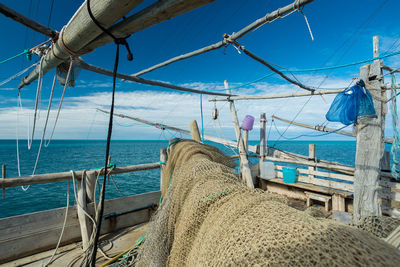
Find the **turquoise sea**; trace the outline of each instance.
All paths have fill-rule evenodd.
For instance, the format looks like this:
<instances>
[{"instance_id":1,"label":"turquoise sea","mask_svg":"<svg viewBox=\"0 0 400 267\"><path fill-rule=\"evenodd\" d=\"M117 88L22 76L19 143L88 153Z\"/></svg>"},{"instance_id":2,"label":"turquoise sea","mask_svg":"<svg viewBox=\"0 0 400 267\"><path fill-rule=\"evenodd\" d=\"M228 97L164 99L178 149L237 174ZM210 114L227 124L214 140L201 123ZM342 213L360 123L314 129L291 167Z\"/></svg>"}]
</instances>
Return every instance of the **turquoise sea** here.
<instances>
[{"instance_id":1,"label":"turquoise sea","mask_svg":"<svg viewBox=\"0 0 400 267\"><path fill-rule=\"evenodd\" d=\"M43 147L36 174L98 168L104 167L106 141L72 140L53 140L47 148ZM0 198L0 218L66 206L67 186L67 181L54 183L33 185L25 192L19 187L6 189L5 199ZM355 141L283 141L275 143L271 141L269 145L275 144L276 148L296 153L308 155L308 144L313 143L317 144L317 157L321 159L335 161L345 164L354 165L356 145ZM111 146L112 163L118 166L122 166L146 163L158 162L160 149L168 146L168 141L112 141ZM116 183L124 195L138 194L158 190L160 169L123 174L114 176ZM0 140L0 164L7 164L7 177L18 177L17 169L16 140ZM32 148L28 150L26 140L19 140L21 176L31 175L40 141L34 141ZM115 188L111 181L107 186L106 198L110 199L122 196ZM233 154L232 150L220 145L216 145L228 154ZM73 195L71 182L70 205L73 205ZM251 145L256 145L257 141L250 141Z\"/></svg>"}]
</instances>

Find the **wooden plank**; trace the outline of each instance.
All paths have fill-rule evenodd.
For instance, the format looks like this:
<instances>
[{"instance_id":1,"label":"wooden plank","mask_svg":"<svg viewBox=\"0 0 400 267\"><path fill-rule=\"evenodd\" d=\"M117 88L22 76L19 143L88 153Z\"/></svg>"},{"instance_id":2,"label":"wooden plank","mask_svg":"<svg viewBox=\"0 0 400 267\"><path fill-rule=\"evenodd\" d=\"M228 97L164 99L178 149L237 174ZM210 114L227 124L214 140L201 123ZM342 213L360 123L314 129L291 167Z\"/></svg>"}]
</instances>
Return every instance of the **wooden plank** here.
<instances>
[{"instance_id":1,"label":"wooden plank","mask_svg":"<svg viewBox=\"0 0 400 267\"><path fill-rule=\"evenodd\" d=\"M3 179L0 179L0 187L3 186L6 188L11 187L15 187L25 185L41 184L45 183L56 182L67 180L72 180L71 172L58 172L60 173L41 174L16 178L10 178L3 181ZM160 164L158 161L157 163L153 163L133 165L126 166L120 167L115 167L109 174L116 174L132 172L155 169L160 168ZM80 180L82 176L85 171L76 171L75 174L76 178ZM100 170L100 175L104 175L104 170Z\"/></svg>"},{"instance_id":2,"label":"wooden plank","mask_svg":"<svg viewBox=\"0 0 400 267\"><path fill-rule=\"evenodd\" d=\"M343 196L336 194L335 193L332 197L332 210L335 211L341 211L345 212L345 198Z\"/></svg>"},{"instance_id":3,"label":"wooden plank","mask_svg":"<svg viewBox=\"0 0 400 267\"><path fill-rule=\"evenodd\" d=\"M334 173L324 172L320 171L316 171L304 169L298 168L299 173L305 174L324 177L333 179L337 179L341 180L354 182L354 177L352 176L340 174Z\"/></svg>"},{"instance_id":4,"label":"wooden plank","mask_svg":"<svg viewBox=\"0 0 400 267\"><path fill-rule=\"evenodd\" d=\"M377 191L380 174L380 163L384 150L384 141L385 115L384 104L380 101L373 97L373 102L377 116L376 118L366 117L359 117L357 120L357 137L356 135L357 144L355 165L356 167L354 185L354 205L353 222L356 223L361 219L368 216L379 216L381 213ZM383 83L381 64L380 60L375 60L372 64L361 67L360 72L360 78L366 83L368 91L370 87L379 88ZM382 91L378 93L381 97L386 99L386 92ZM374 38L374 51L377 51L377 45L376 38Z\"/></svg>"},{"instance_id":5,"label":"wooden plank","mask_svg":"<svg viewBox=\"0 0 400 267\"><path fill-rule=\"evenodd\" d=\"M66 207L50 210L1 219L0 220L0 259L0 264L11 260L30 255L43 251L54 248L58 241L61 231L64 219ZM148 193L110 200L105 200L105 215L114 212L119 213L128 211L159 203L160 191ZM148 221L149 219L149 212L145 210L129 213L110 219L103 221L101 232L103 234L119 229ZM61 245L81 240L79 220L74 206L69 208L67 221ZM89 212L93 212L93 204L89 205Z\"/></svg>"},{"instance_id":6,"label":"wooden plank","mask_svg":"<svg viewBox=\"0 0 400 267\"><path fill-rule=\"evenodd\" d=\"M354 188L352 184L348 184L332 181L315 178L311 179L307 176L299 175L297 177L297 181L314 185L326 187L334 189L348 191L353 192ZM282 172L276 172L276 177L280 178L284 178Z\"/></svg>"},{"instance_id":7,"label":"wooden plank","mask_svg":"<svg viewBox=\"0 0 400 267\"><path fill-rule=\"evenodd\" d=\"M400 192L394 192L379 190L378 193L378 195L380 198L395 201L400 202ZM386 206L388 206L389 205L384 205ZM385 204L381 204L383 205Z\"/></svg>"},{"instance_id":8,"label":"wooden plank","mask_svg":"<svg viewBox=\"0 0 400 267\"><path fill-rule=\"evenodd\" d=\"M395 182L389 181L391 180L383 177L381 177L381 179L379 181L379 185L381 185L383 187L388 187L392 189L399 189L400 191L400 184L399 182Z\"/></svg>"},{"instance_id":9,"label":"wooden plank","mask_svg":"<svg viewBox=\"0 0 400 267\"><path fill-rule=\"evenodd\" d=\"M387 206L383 206L381 207L382 209L382 213L385 214L386 214L392 217L400 218L400 209L385 207Z\"/></svg>"},{"instance_id":10,"label":"wooden plank","mask_svg":"<svg viewBox=\"0 0 400 267\"><path fill-rule=\"evenodd\" d=\"M230 108L232 115L236 137L238 141L239 145L240 166L243 179L248 187L250 188L254 188L255 180L252 176L250 168L250 165L246 151L244 141L242 137L237 114L235 107L235 105L233 101L229 101ZM225 88L230 95L231 92L229 89L229 84L227 80L225 80L224 83Z\"/></svg>"},{"instance_id":11,"label":"wooden plank","mask_svg":"<svg viewBox=\"0 0 400 267\"><path fill-rule=\"evenodd\" d=\"M290 184L284 183L282 179L277 178L275 179L271 179L266 182L271 182L281 184L288 186L304 189L306 190L319 192L329 194L337 194L341 195L345 197L349 197L353 195L351 192L346 192L329 188L318 186L317 186L313 184L305 183L301 183L297 182L294 184Z\"/></svg>"}]
</instances>

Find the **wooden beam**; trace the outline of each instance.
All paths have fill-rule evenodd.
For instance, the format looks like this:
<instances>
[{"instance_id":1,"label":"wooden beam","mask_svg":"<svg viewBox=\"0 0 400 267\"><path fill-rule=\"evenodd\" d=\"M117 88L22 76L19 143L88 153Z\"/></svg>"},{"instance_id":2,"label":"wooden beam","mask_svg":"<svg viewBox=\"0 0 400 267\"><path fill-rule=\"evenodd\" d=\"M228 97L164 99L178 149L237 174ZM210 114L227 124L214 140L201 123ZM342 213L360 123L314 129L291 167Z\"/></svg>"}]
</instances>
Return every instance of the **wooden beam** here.
<instances>
[{"instance_id":1,"label":"wooden beam","mask_svg":"<svg viewBox=\"0 0 400 267\"><path fill-rule=\"evenodd\" d=\"M53 39L57 38L58 34L58 32L50 28L35 21L8 7L1 3L0 4L0 13L30 28L35 31L40 33Z\"/></svg>"},{"instance_id":2,"label":"wooden beam","mask_svg":"<svg viewBox=\"0 0 400 267\"><path fill-rule=\"evenodd\" d=\"M316 162L316 144L309 144L309 152L308 156L309 160ZM310 171L309 176L310 179L314 178L312 171L316 171L316 168L313 166L309 166L308 169Z\"/></svg>"},{"instance_id":3,"label":"wooden beam","mask_svg":"<svg viewBox=\"0 0 400 267\"><path fill-rule=\"evenodd\" d=\"M238 49L242 50L243 52L251 58L264 65L287 81L299 87L308 91L314 92L316 89L305 85L297 81L290 78L277 69L266 61L260 57L256 55L234 40L230 40L228 37L230 43L231 42L236 45L237 45Z\"/></svg>"},{"instance_id":4,"label":"wooden beam","mask_svg":"<svg viewBox=\"0 0 400 267\"><path fill-rule=\"evenodd\" d=\"M354 200L354 205L353 222L356 223L361 219L368 216L377 216L381 215L381 209L378 200L378 187L380 175L380 162L384 152L384 146L385 110L384 103L374 98L373 101L377 117L376 118L366 117L359 117L357 120L357 146L355 163ZM371 85L374 88L380 88L383 83L383 79L381 65L381 61L377 60L372 63L361 67L360 72L360 78L365 81L368 90ZM378 39L374 36L374 57L378 57ZM374 94L379 94L382 98L386 99L386 91L382 91Z\"/></svg>"},{"instance_id":5,"label":"wooden beam","mask_svg":"<svg viewBox=\"0 0 400 267\"><path fill-rule=\"evenodd\" d=\"M88 13L87 6L85 1L76 12L68 23L61 32L57 42L52 46L50 51L45 55L40 70L40 66L36 67L32 72L20 82L19 89L37 79L40 71L42 71L43 75L71 57L80 54L79 51L103 32L92 20ZM91 11L96 19L104 28L108 28L141 3L144 0L129 0L109 1L93 0L90 2Z\"/></svg>"},{"instance_id":6,"label":"wooden beam","mask_svg":"<svg viewBox=\"0 0 400 267\"><path fill-rule=\"evenodd\" d=\"M175 90L179 91L210 95L221 95L227 96L231 95L229 94L199 90L184 87L170 84L168 83L158 81L150 80L134 76L125 74L117 73L117 78L123 79L131 81L138 83L150 85L154 86L158 86ZM82 61L78 64L81 68L101 74L113 77L113 71L109 70L86 63Z\"/></svg>"},{"instance_id":7,"label":"wooden beam","mask_svg":"<svg viewBox=\"0 0 400 267\"><path fill-rule=\"evenodd\" d=\"M254 185L255 181L254 181L252 176L249 162L245 147L244 140L241 134L238 117L236 112L235 105L233 101L229 101L231 111L235 130L236 135L239 145L240 164L242 177L246 184L249 188L254 188ZM229 85L227 80L224 81L225 88L229 94L231 93L229 89Z\"/></svg>"},{"instance_id":8,"label":"wooden beam","mask_svg":"<svg viewBox=\"0 0 400 267\"><path fill-rule=\"evenodd\" d=\"M334 133L343 135L355 137L356 135L356 133L343 130L338 130L336 129L318 125L314 126L306 124L288 120L283 118L278 117L274 115L273 114L272 118L298 126L310 129L315 130L322 132L334 132ZM384 140L385 143L389 143L389 144L393 143L393 138L387 137L385 137Z\"/></svg>"},{"instance_id":9,"label":"wooden beam","mask_svg":"<svg viewBox=\"0 0 400 267\"><path fill-rule=\"evenodd\" d=\"M222 97L210 98L208 100L209 102L218 101L239 100L258 100L275 99L284 98L295 97L299 97L316 95L335 94L339 93L343 91L343 89L331 89L329 90L317 90L310 92L294 92L278 94L263 95L241 96Z\"/></svg>"},{"instance_id":10,"label":"wooden beam","mask_svg":"<svg viewBox=\"0 0 400 267\"><path fill-rule=\"evenodd\" d=\"M163 181L165 177L163 177L163 170L166 164L168 159L168 155L167 150L166 148L162 148L161 150L160 148L160 165L160 191L162 188Z\"/></svg>"},{"instance_id":11,"label":"wooden beam","mask_svg":"<svg viewBox=\"0 0 400 267\"><path fill-rule=\"evenodd\" d=\"M267 23L269 23L281 17L314 1L315 0L296 0L296 1L286 6L269 13L253 22L230 36L230 40L235 40L241 37L259 27ZM139 76L152 71L168 65L172 63L196 56L222 47L228 43L226 39L221 41L207 46L185 54L175 57L146 69L136 73L135 76ZM185 2L190 2L189 0ZM200 2L199 0L195 2Z\"/></svg>"},{"instance_id":12,"label":"wooden beam","mask_svg":"<svg viewBox=\"0 0 400 267\"><path fill-rule=\"evenodd\" d=\"M6 187L4 188L37 184L41 184L45 183L56 182L67 180L72 180L71 172L60 172L58 173L39 174L37 175L29 176L14 178L4 179L0 179L0 187ZM146 164L132 165L121 167L115 167L109 174L116 174L139 171L155 169L160 168L160 163L150 163ZM80 179L85 171L76 171L75 173L76 179ZM104 170L99 168L100 175L104 175Z\"/></svg>"}]
</instances>

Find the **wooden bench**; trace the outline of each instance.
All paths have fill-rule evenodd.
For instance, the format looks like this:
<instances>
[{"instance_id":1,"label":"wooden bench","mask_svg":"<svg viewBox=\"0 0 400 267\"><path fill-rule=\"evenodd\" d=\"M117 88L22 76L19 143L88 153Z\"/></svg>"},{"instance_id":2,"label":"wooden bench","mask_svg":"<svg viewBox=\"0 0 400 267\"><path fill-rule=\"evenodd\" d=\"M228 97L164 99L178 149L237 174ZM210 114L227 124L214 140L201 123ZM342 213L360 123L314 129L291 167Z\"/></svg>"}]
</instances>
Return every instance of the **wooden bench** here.
<instances>
[{"instance_id":1,"label":"wooden bench","mask_svg":"<svg viewBox=\"0 0 400 267\"><path fill-rule=\"evenodd\" d=\"M332 196L332 211L345 211L345 199L351 197L353 193L319 186L307 183L298 182L291 184L283 182L283 180L279 178L265 180L259 177L258 176L260 183L260 187L265 189L268 184L279 184L284 185L290 188L295 188L310 192L316 193L320 193Z\"/></svg>"},{"instance_id":2,"label":"wooden bench","mask_svg":"<svg viewBox=\"0 0 400 267\"><path fill-rule=\"evenodd\" d=\"M325 203L325 211L328 212L329 210L329 202L331 199L331 197L326 195L319 194L312 192L305 191L304 193L306 194L307 198L307 207L310 207L312 203L310 202L313 200L315 200L320 201Z\"/></svg>"}]
</instances>

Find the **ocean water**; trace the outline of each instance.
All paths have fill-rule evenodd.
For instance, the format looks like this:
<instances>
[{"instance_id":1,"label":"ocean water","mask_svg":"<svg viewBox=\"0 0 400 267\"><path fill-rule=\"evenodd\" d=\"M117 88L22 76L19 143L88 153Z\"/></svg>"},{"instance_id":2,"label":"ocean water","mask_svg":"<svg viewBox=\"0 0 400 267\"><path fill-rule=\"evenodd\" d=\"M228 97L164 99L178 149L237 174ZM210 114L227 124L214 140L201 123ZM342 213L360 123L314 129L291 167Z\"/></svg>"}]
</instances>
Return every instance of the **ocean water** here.
<instances>
[{"instance_id":1,"label":"ocean water","mask_svg":"<svg viewBox=\"0 0 400 267\"><path fill-rule=\"evenodd\" d=\"M104 166L106 141L72 140L53 140L48 148L43 148L37 169L36 174L100 168ZM0 218L18 215L66 206L66 201L68 181L36 185L30 186L29 190L23 191L20 187L6 188L6 199L0 198ZM321 159L340 162L349 165L354 165L356 146L355 141L284 141L275 143L271 141L268 145L275 145L276 148L304 155L308 155L308 144L313 143L317 144L317 157ZM121 166L158 162L160 149L168 146L168 141L112 141L111 148L112 163ZM130 195L154 191L159 189L160 169L145 171L115 175L114 179L120 190L125 195ZM7 164L7 177L18 177L17 169L16 140L0 140L0 164ZM20 167L22 176L31 175L40 141L35 141L31 150L27 150L27 140L20 140ZM107 184L106 199L122 197L111 181ZM231 156L234 152L230 149L218 144L213 144ZM74 202L72 182L70 186L70 206ZM250 141L251 145L256 145L257 141ZM390 146L385 148L389 150Z\"/></svg>"}]
</instances>

